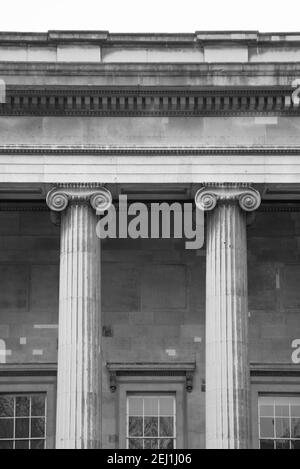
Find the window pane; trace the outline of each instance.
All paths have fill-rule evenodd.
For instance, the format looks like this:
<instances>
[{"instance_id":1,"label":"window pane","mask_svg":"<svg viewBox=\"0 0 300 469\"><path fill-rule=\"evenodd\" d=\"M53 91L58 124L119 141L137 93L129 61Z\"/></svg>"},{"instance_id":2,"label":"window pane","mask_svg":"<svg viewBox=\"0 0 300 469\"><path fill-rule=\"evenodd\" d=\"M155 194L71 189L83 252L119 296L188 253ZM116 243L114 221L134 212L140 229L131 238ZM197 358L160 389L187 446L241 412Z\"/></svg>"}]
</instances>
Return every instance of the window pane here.
<instances>
[{"instance_id":1,"label":"window pane","mask_svg":"<svg viewBox=\"0 0 300 469\"><path fill-rule=\"evenodd\" d=\"M274 417L274 406L272 405L263 405L261 406L260 407L260 416L263 417Z\"/></svg>"},{"instance_id":2,"label":"window pane","mask_svg":"<svg viewBox=\"0 0 300 469\"><path fill-rule=\"evenodd\" d=\"M292 428L292 438L300 438L300 418L292 418L291 424Z\"/></svg>"},{"instance_id":3,"label":"window pane","mask_svg":"<svg viewBox=\"0 0 300 469\"><path fill-rule=\"evenodd\" d=\"M162 397L164 398L160 398L160 415L167 416L173 416L174 412L174 399L171 397Z\"/></svg>"},{"instance_id":4,"label":"window pane","mask_svg":"<svg viewBox=\"0 0 300 469\"><path fill-rule=\"evenodd\" d=\"M290 423L289 419L285 418L277 418L276 421L276 438L290 438Z\"/></svg>"},{"instance_id":5,"label":"window pane","mask_svg":"<svg viewBox=\"0 0 300 469\"><path fill-rule=\"evenodd\" d=\"M0 438L5 439L12 439L13 437L14 423L13 425L14 421L13 419L0 419Z\"/></svg>"},{"instance_id":6,"label":"window pane","mask_svg":"<svg viewBox=\"0 0 300 469\"><path fill-rule=\"evenodd\" d=\"M143 440L141 439L129 439L129 449L143 449Z\"/></svg>"},{"instance_id":7,"label":"window pane","mask_svg":"<svg viewBox=\"0 0 300 469\"><path fill-rule=\"evenodd\" d=\"M289 405L276 405L275 408L275 413L276 417L289 417Z\"/></svg>"},{"instance_id":8,"label":"window pane","mask_svg":"<svg viewBox=\"0 0 300 469\"><path fill-rule=\"evenodd\" d=\"M158 435L158 418L156 417L145 417L144 422L144 436L149 437L153 436L157 437Z\"/></svg>"},{"instance_id":9,"label":"window pane","mask_svg":"<svg viewBox=\"0 0 300 469\"><path fill-rule=\"evenodd\" d=\"M144 449L158 449L158 439L145 439L144 442Z\"/></svg>"},{"instance_id":10,"label":"window pane","mask_svg":"<svg viewBox=\"0 0 300 469\"><path fill-rule=\"evenodd\" d=\"M39 418L33 418L31 421L31 437L34 438L44 437L45 431L45 419Z\"/></svg>"},{"instance_id":11,"label":"window pane","mask_svg":"<svg viewBox=\"0 0 300 469\"><path fill-rule=\"evenodd\" d=\"M36 396L32 396L31 403L31 415L34 416L40 417L45 416L45 396L41 395L34 395Z\"/></svg>"},{"instance_id":12,"label":"window pane","mask_svg":"<svg viewBox=\"0 0 300 469\"><path fill-rule=\"evenodd\" d=\"M276 449L285 449L289 450L290 448L290 441L288 440L276 440L275 445L276 443Z\"/></svg>"},{"instance_id":13,"label":"window pane","mask_svg":"<svg viewBox=\"0 0 300 469\"><path fill-rule=\"evenodd\" d=\"M0 396L0 417L13 417L14 415L14 400L12 397L6 396Z\"/></svg>"},{"instance_id":14,"label":"window pane","mask_svg":"<svg viewBox=\"0 0 300 469\"><path fill-rule=\"evenodd\" d=\"M261 438L273 438L274 436L274 419L270 418L261 418L260 421L260 434Z\"/></svg>"},{"instance_id":15,"label":"window pane","mask_svg":"<svg viewBox=\"0 0 300 469\"><path fill-rule=\"evenodd\" d=\"M300 397L290 397L289 400L291 406L300 406Z\"/></svg>"},{"instance_id":16,"label":"window pane","mask_svg":"<svg viewBox=\"0 0 300 469\"><path fill-rule=\"evenodd\" d=\"M274 450L274 440L260 440L260 449L265 450Z\"/></svg>"},{"instance_id":17,"label":"window pane","mask_svg":"<svg viewBox=\"0 0 300 469\"><path fill-rule=\"evenodd\" d=\"M147 416L158 416L158 405L159 399L154 397L155 398L148 398L148 397L144 399L144 415Z\"/></svg>"},{"instance_id":18,"label":"window pane","mask_svg":"<svg viewBox=\"0 0 300 469\"><path fill-rule=\"evenodd\" d=\"M290 402L290 398L286 396L280 396L282 397L276 396L278 397L273 398L276 405L279 406L284 405L288 405Z\"/></svg>"},{"instance_id":19,"label":"window pane","mask_svg":"<svg viewBox=\"0 0 300 469\"><path fill-rule=\"evenodd\" d=\"M300 447L300 440L296 440L291 442L292 444L291 448L294 449L298 449L299 451Z\"/></svg>"},{"instance_id":20,"label":"window pane","mask_svg":"<svg viewBox=\"0 0 300 469\"><path fill-rule=\"evenodd\" d=\"M129 404L129 415L136 416L142 416L143 414L143 398L134 397L130 397L128 400Z\"/></svg>"},{"instance_id":21,"label":"window pane","mask_svg":"<svg viewBox=\"0 0 300 469\"><path fill-rule=\"evenodd\" d=\"M26 441L27 440L24 441L20 440L15 442L15 449L29 449L29 442L28 440Z\"/></svg>"},{"instance_id":22,"label":"window pane","mask_svg":"<svg viewBox=\"0 0 300 469\"><path fill-rule=\"evenodd\" d=\"M300 417L300 405L292 405L291 408L291 416L294 417Z\"/></svg>"},{"instance_id":23,"label":"window pane","mask_svg":"<svg viewBox=\"0 0 300 469\"><path fill-rule=\"evenodd\" d=\"M266 396L265 397L261 397L259 398L259 402L261 406L274 406L275 401L274 397Z\"/></svg>"},{"instance_id":24,"label":"window pane","mask_svg":"<svg viewBox=\"0 0 300 469\"><path fill-rule=\"evenodd\" d=\"M15 437L18 438L29 438L29 419L27 419L17 418L15 424Z\"/></svg>"},{"instance_id":25,"label":"window pane","mask_svg":"<svg viewBox=\"0 0 300 469\"><path fill-rule=\"evenodd\" d=\"M174 440L172 439L160 439L159 448L162 449L173 449L174 447Z\"/></svg>"},{"instance_id":26,"label":"window pane","mask_svg":"<svg viewBox=\"0 0 300 469\"><path fill-rule=\"evenodd\" d=\"M28 397L24 396L19 396L17 397L16 398L16 416L19 417L26 416L24 417L29 417L30 411L30 400Z\"/></svg>"},{"instance_id":27,"label":"window pane","mask_svg":"<svg viewBox=\"0 0 300 469\"><path fill-rule=\"evenodd\" d=\"M161 417L160 420L160 435L158 436L169 437L167 436L172 437L174 436L173 423L173 417Z\"/></svg>"},{"instance_id":28,"label":"window pane","mask_svg":"<svg viewBox=\"0 0 300 469\"><path fill-rule=\"evenodd\" d=\"M45 441L43 440L31 440L31 449L40 450L46 449L45 448Z\"/></svg>"},{"instance_id":29,"label":"window pane","mask_svg":"<svg viewBox=\"0 0 300 469\"><path fill-rule=\"evenodd\" d=\"M138 436L142 437L143 435L143 418L141 417L129 417L129 436Z\"/></svg>"},{"instance_id":30,"label":"window pane","mask_svg":"<svg viewBox=\"0 0 300 469\"><path fill-rule=\"evenodd\" d=\"M9 450L13 449L13 442L9 441L1 441L0 439L0 449L4 449Z\"/></svg>"}]
</instances>

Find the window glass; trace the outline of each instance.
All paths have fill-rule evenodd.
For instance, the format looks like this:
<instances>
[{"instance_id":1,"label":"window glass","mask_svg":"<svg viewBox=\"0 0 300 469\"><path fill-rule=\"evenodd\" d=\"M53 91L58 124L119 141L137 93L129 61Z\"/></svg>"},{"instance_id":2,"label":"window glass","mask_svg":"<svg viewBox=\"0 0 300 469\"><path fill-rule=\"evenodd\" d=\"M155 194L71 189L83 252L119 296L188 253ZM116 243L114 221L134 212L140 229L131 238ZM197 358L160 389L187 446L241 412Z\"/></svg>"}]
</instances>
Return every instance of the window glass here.
<instances>
[{"instance_id":1,"label":"window glass","mask_svg":"<svg viewBox=\"0 0 300 469\"><path fill-rule=\"evenodd\" d=\"M172 449L176 447L176 408L174 396L158 396L136 395L130 395L127 399L127 448L132 449Z\"/></svg>"},{"instance_id":2,"label":"window glass","mask_svg":"<svg viewBox=\"0 0 300 469\"><path fill-rule=\"evenodd\" d=\"M260 449L300 449L300 397L280 396L266 396L259 398L259 429Z\"/></svg>"},{"instance_id":3,"label":"window glass","mask_svg":"<svg viewBox=\"0 0 300 469\"><path fill-rule=\"evenodd\" d=\"M46 445L46 394L18 395L12 395L0 394L0 449L45 449Z\"/></svg>"}]
</instances>

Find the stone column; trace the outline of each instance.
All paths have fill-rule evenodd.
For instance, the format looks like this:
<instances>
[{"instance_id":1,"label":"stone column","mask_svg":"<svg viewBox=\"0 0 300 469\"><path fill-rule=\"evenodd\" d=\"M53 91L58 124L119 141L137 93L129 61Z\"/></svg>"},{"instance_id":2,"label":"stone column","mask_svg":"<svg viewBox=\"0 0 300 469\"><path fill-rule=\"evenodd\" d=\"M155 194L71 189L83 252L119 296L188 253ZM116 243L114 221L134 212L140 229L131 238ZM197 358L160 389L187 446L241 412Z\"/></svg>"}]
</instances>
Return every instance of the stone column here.
<instances>
[{"instance_id":1,"label":"stone column","mask_svg":"<svg viewBox=\"0 0 300 469\"><path fill-rule=\"evenodd\" d=\"M247 449L250 444L250 377L248 355L248 310L247 277L247 258L246 213L256 210L260 204L260 196L258 192L247 185L223 184L207 185L198 191L195 198L197 207L208 211L206 247L207 252L206 281L206 440L208 449Z\"/></svg>"},{"instance_id":2,"label":"stone column","mask_svg":"<svg viewBox=\"0 0 300 469\"><path fill-rule=\"evenodd\" d=\"M111 194L105 189L95 185L73 184L75 185L59 186L50 191L47 196L47 203L51 210L61 213L60 283L59 304L59 336L58 361L56 449L92 449L99 448L101 444L101 348L100 340L101 334L100 270L100 240L96 234L96 210L100 212L108 209L111 203Z\"/></svg>"}]
</instances>

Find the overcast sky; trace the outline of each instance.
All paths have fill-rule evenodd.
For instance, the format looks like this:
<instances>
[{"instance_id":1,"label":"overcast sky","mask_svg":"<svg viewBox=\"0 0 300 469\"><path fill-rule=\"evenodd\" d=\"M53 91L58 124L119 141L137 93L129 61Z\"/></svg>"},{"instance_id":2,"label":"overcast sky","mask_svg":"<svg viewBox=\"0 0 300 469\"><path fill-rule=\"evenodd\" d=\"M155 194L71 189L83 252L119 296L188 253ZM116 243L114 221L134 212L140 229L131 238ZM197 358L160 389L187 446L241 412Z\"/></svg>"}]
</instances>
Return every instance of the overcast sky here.
<instances>
[{"instance_id":1,"label":"overcast sky","mask_svg":"<svg viewBox=\"0 0 300 469\"><path fill-rule=\"evenodd\" d=\"M105 30L112 32L193 32L197 30L258 30L267 32L278 31L300 31L300 0L198 0L51 0L1 0L0 31L44 31L52 29Z\"/></svg>"}]
</instances>

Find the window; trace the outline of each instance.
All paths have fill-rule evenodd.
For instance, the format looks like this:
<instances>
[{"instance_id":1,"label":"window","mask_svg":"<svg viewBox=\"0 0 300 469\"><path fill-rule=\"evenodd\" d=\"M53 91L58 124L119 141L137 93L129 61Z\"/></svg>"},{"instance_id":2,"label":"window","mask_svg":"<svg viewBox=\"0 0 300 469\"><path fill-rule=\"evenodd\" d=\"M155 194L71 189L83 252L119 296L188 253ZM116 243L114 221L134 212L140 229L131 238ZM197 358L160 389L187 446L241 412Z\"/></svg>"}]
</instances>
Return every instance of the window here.
<instances>
[{"instance_id":1,"label":"window","mask_svg":"<svg viewBox=\"0 0 300 469\"><path fill-rule=\"evenodd\" d=\"M189 448L188 435L186 426L187 420L186 410L187 406L187 392L191 392L193 387L193 376L195 369L195 363L180 363L174 362L160 363L125 363L108 363L107 367L109 371L111 393L115 393L118 407L118 414L115 423L115 441L105 435L106 421L109 426L111 434L111 415L109 420L103 417L104 436L110 445L114 444L120 449L132 448L166 449L173 448L180 449Z\"/></svg>"},{"instance_id":2,"label":"window","mask_svg":"<svg viewBox=\"0 0 300 469\"><path fill-rule=\"evenodd\" d=\"M46 449L46 428L47 402L45 393L39 393L35 394L0 394L0 449Z\"/></svg>"},{"instance_id":3,"label":"window","mask_svg":"<svg viewBox=\"0 0 300 469\"><path fill-rule=\"evenodd\" d=\"M300 397L275 397L268 396L270 397L259 397L259 433L260 449L300 449Z\"/></svg>"},{"instance_id":4,"label":"window","mask_svg":"<svg viewBox=\"0 0 300 469\"><path fill-rule=\"evenodd\" d=\"M169 395L160 396L150 395L129 395L127 399L127 448L132 449L171 449L176 448L176 405L175 396Z\"/></svg>"}]
</instances>

